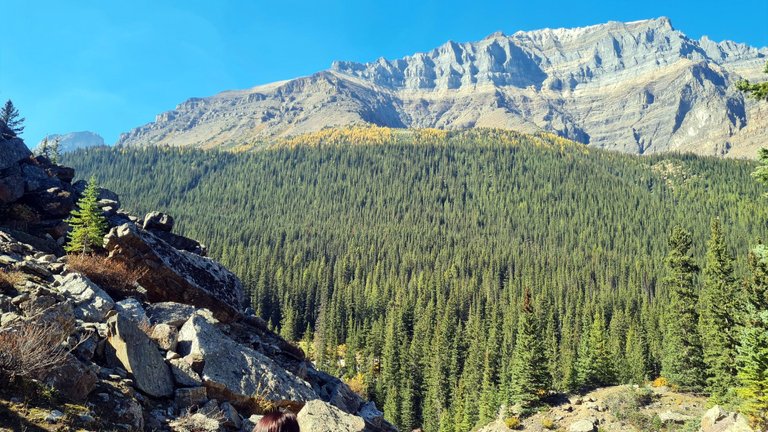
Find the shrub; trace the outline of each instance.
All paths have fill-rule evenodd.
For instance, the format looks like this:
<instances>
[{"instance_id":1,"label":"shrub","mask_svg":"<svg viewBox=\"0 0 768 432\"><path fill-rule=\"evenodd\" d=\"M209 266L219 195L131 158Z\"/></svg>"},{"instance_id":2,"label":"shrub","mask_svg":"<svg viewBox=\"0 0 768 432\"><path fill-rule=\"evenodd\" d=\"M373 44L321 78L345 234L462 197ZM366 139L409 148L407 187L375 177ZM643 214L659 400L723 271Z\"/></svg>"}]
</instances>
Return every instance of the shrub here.
<instances>
[{"instance_id":1,"label":"shrub","mask_svg":"<svg viewBox=\"0 0 768 432\"><path fill-rule=\"evenodd\" d=\"M23 283L24 277L22 273L15 271L8 271L0 270L0 292L5 291L11 290L14 286Z\"/></svg>"},{"instance_id":2,"label":"shrub","mask_svg":"<svg viewBox=\"0 0 768 432\"><path fill-rule=\"evenodd\" d=\"M548 418L545 418L541 420L541 425L546 429L551 430L555 429L555 424L553 420Z\"/></svg>"},{"instance_id":3,"label":"shrub","mask_svg":"<svg viewBox=\"0 0 768 432\"><path fill-rule=\"evenodd\" d=\"M368 398L368 391L367 386L364 375L361 373L357 373L356 375L347 380L347 384L353 392L362 397L366 399Z\"/></svg>"},{"instance_id":4,"label":"shrub","mask_svg":"<svg viewBox=\"0 0 768 432\"><path fill-rule=\"evenodd\" d=\"M69 335L69 330L57 325L41 325L27 322L0 330L0 375L12 379L16 377L29 378L34 378L44 374L63 364L71 350L63 344Z\"/></svg>"},{"instance_id":5,"label":"shrub","mask_svg":"<svg viewBox=\"0 0 768 432\"><path fill-rule=\"evenodd\" d=\"M651 426L652 418L639 410L653 401L653 392L648 389L640 389L636 390L626 387L608 399L606 403L608 408L618 420L627 422L635 426L640 430L650 430Z\"/></svg>"},{"instance_id":6,"label":"shrub","mask_svg":"<svg viewBox=\"0 0 768 432\"><path fill-rule=\"evenodd\" d=\"M77 254L67 256L68 267L72 270L82 273L99 286L111 293L124 294L134 293L137 282L143 275L145 271L130 267L125 262L118 260L111 260L106 257L97 255Z\"/></svg>"},{"instance_id":7,"label":"shrub","mask_svg":"<svg viewBox=\"0 0 768 432\"><path fill-rule=\"evenodd\" d=\"M667 378L663 377L658 377L653 381L651 385L656 388L660 387L664 387L669 385Z\"/></svg>"},{"instance_id":8,"label":"shrub","mask_svg":"<svg viewBox=\"0 0 768 432\"><path fill-rule=\"evenodd\" d=\"M520 427L521 426L521 422L519 418L514 416L512 417L507 417L504 421L505 425L510 429L516 429Z\"/></svg>"}]
</instances>

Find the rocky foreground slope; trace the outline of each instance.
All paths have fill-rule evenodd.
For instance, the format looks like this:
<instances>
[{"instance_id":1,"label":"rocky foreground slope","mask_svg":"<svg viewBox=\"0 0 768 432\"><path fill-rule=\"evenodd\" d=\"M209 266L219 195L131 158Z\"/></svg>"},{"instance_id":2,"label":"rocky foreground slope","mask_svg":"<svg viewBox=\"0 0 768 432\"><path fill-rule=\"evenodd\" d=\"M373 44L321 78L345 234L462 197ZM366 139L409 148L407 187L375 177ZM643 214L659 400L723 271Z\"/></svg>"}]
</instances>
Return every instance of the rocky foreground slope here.
<instances>
[{"instance_id":1,"label":"rocky foreground slope","mask_svg":"<svg viewBox=\"0 0 768 432\"><path fill-rule=\"evenodd\" d=\"M625 23L616 22L574 29L548 29L505 35L497 32L478 42L461 43L449 42L431 51L395 60L380 59L372 63L335 62L330 69L313 75L238 91L227 91L211 97L189 99L172 110L158 115L156 121L123 134L117 144L129 146L161 145L211 147L257 143L274 138L301 134L329 127L368 124L399 128L429 128L456 129L482 127L552 132L591 146L640 154L685 150L701 154L752 157L768 137L768 108L744 97L733 86L740 78L759 79L768 55L768 47L760 49L728 41L717 43L705 37L695 41L673 27L667 18Z\"/></svg>"},{"instance_id":2,"label":"rocky foreground slope","mask_svg":"<svg viewBox=\"0 0 768 432\"><path fill-rule=\"evenodd\" d=\"M117 195L101 189L99 206L108 218L110 229L103 242L108 256L81 257L64 255L62 248L67 230L66 219L84 187L81 181L73 184L74 171L32 155L20 139L0 140L0 430L99 430L250 431L261 412L278 407L297 411L304 431L394 431L372 402L364 401L339 379L316 370L299 349L277 336L249 309L242 284L234 274L206 256L204 245L173 233L173 218L156 212L139 219L122 211Z\"/></svg>"}]
</instances>

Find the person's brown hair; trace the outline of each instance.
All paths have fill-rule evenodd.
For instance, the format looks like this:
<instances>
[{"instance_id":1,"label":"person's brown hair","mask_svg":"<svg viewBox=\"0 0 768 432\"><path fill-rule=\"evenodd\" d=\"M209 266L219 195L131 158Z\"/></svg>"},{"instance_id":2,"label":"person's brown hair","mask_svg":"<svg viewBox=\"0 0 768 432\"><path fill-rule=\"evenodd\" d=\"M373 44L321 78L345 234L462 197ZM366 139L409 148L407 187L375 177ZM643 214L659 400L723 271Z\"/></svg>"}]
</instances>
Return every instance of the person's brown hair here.
<instances>
[{"instance_id":1,"label":"person's brown hair","mask_svg":"<svg viewBox=\"0 0 768 432\"><path fill-rule=\"evenodd\" d=\"M288 412L282 412L277 411L264 415L255 427L253 432L300 432L299 425L295 414Z\"/></svg>"}]
</instances>

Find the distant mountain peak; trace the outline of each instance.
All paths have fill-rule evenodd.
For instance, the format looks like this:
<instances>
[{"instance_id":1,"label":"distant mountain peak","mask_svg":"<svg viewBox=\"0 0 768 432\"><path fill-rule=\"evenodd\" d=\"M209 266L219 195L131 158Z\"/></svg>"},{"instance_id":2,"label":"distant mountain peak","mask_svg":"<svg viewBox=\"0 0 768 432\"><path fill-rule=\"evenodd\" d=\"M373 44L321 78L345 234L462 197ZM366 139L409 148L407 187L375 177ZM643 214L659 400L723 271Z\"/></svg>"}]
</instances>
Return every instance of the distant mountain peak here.
<instances>
[{"instance_id":1,"label":"distant mountain peak","mask_svg":"<svg viewBox=\"0 0 768 432\"><path fill-rule=\"evenodd\" d=\"M50 142L59 139L60 153L67 153L82 148L98 146L104 146L106 141L97 133L89 131L81 131L79 132L73 132L62 134L52 134L48 135L37 144L36 149L40 148L46 138Z\"/></svg>"},{"instance_id":2,"label":"distant mountain peak","mask_svg":"<svg viewBox=\"0 0 768 432\"><path fill-rule=\"evenodd\" d=\"M768 137L768 112L735 90L733 84L742 77L759 79L768 50L728 41L716 43L706 38L694 40L674 28L668 17L622 23L615 21L583 27L519 31L509 36L498 31L477 42L447 42L437 48L396 59L379 58L371 62L335 61L329 70L291 80L184 102L175 110L159 115L157 121L121 135L119 145L231 146L321 130L325 127L371 125L401 128L460 129L478 127L492 127L526 132L547 131L592 146L642 154L669 151L692 151L704 154L750 156Z\"/></svg>"}]
</instances>

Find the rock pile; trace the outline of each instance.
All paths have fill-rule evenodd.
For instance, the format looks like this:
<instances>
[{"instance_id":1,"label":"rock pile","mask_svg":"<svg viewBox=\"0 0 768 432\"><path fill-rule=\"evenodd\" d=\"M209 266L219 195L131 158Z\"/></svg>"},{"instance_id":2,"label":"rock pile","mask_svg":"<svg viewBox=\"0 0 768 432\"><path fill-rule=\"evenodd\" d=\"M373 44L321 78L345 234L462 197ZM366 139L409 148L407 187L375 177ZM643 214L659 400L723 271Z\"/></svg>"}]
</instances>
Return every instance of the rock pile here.
<instances>
[{"instance_id":1,"label":"rock pile","mask_svg":"<svg viewBox=\"0 0 768 432\"><path fill-rule=\"evenodd\" d=\"M316 370L300 350L269 330L263 321L249 313L242 283L232 272L205 256L205 245L172 233L174 222L170 216L154 212L141 219L121 211L118 196L102 189L99 201L111 228L103 242L109 256L100 258L104 267L119 262L135 271L136 281L123 281L133 287L127 292L99 282L96 276L75 271L62 249L68 227L64 221L82 190L82 183L72 183L74 172L40 157L33 157L19 139L0 139L0 336L40 329L60 335L62 360L30 377L52 386L65 398L91 406L92 412L80 416L79 429L96 431L107 425L124 430L191 430L204 425L204 430L250 430L264 409L280 407L298 412L304 429L318 431L395 431L373 404L362 399L337 378ZM51 421L61 421L61 416L53 416Z\"/></svg>"}]
</instances>

